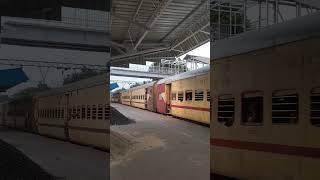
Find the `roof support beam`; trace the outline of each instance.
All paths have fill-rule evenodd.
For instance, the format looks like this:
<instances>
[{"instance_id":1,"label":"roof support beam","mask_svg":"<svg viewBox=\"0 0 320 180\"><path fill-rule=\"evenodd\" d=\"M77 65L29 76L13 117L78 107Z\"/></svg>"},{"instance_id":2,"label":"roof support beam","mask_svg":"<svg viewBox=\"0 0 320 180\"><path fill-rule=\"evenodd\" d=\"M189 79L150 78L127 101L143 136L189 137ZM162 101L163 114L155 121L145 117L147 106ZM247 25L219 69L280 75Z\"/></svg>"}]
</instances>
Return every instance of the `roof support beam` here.
<instances>
[{"instance_id":1,"label":"roof support beam","mask_svg":"<svg viewBox=\"0 0 320 180\"><path fill-rule=\"evenodd\" d=\"M144 31L142 35L137 41L134 47L135 51L137 48L150 31L151 27L152 28L159 18L161 16L168 6L172 1L173 0L163 0L159 6L157 8L148 21L148 26L147 24L148 29Z\"/></svg>"},{"instance_id":2,"label":"roof support beam","mask_svg":"<svg viewBox=\"0 0 320 180\"><path fill-rule=\"evenodd\" d=\"M210 22L206 24L202 27L188 36L186 37L181 41L171 47L171 50L174 49L180 45L185 42L192 37L198 33L202 31L204 30L202 29L204 29L209 26L210 26Z\"/></svg>"},{"instance_id":3,"label":"roof support beam","mask_svg":"<svg viewBox=\"0 0 320 180\"><path fill-rule=\"evenodd\" d=\"M113 17L120 19L120 20L125 21L142 29L146 31L150 30L150 28L134 20L130 19L127 18L117 14L114 12L112 14Z\"/></svg>"},{"instance_id":4,"label":"roof support beam","mask_svg":"<svg viewBox=\"0 0 320 180\"><path fill-rule=\"evenodd\" d=\"M144 55L156 54L156 53L168 51L170 49L168 48L154 48L156 49L151 49L137 52L133 53L129 53L122 55L111 57L111 61L120 61L128 59L132 57L134 57Z\"/></svg>"},{"instance_id":5,"label":"roof support beam","mask_svg":"<svg viewBox=\"0 0 320 180\"><path fill-rule=\"evenodd\" d=\"M127 31L129 34L130 37L131 35L130 34L130 30L132 26L132 22L135 22L136 20L136 18L139 12L144 0L139 0L139 2L137 6L134 14L132 18L130 23L129 23Z\"/></svg>"},{"instance_id":6,"label":"roof support beam","mask_svg":"<svg viewBox=\"0 0 320 180\"><path fill-rule=\"evenodd\" d=\"M198 6L197 6L186 16L172 29L159 41L161 42L163 41L168 37L182 24L188 19L196 12L198 12L198 11L204 4L208 2L208 0L202 0Z\"/></svg>"}]
</instances>

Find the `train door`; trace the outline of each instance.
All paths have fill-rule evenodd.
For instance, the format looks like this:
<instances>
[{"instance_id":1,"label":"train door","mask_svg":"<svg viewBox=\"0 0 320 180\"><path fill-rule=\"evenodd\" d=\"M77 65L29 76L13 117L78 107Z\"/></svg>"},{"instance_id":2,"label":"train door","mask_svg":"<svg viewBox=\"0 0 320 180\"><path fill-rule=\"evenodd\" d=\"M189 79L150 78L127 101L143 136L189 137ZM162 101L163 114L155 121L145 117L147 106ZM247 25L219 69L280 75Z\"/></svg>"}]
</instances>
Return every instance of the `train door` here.
<instances>
[{"instance_id":1,"label":"train door","mask_svg":"<svg viewBox=\"0 0 320 180\"><path fill-rule=\"evenodd\" d=\"M32 132L38 133L37 124L38 124L39 112L38 101L39 103L38 99L32 99L32 109L34 109L30 111L31 113L30 117L31 119L30 118L29 130Z\"/></svg>"},{"instance_id":2,"label":"train door","mask_svg":"<svg viewBox=\"0 0 320 180\"><path fill-rule=\"evenodd\" d=\"M167 84L165 85L166 99L166 109L168 114L171 114L171 84Z\"/></svg>"},{"instance_id":3,"label":"train door","mask_svg":"<svg viewBox=\"0 0 320 180\"><path fill-rule=\"evenodd\" d=\"M164 84L159 84L156 86L157 90L157 99L156 97L157 105L157 112L160 113L165 114L167 113L166 96L166 90L165 92L166 85Z\"/></svg>"},{"instance_id":4,"label":"train door","mask_svg":"<svg viewBox=\"0 0 320 180\"><path fill-rule=\"evenodd\" d=\"M154 107L153 96L153 86L149 86L151 87L147 87L146 97L147 105L147 109L151 111L154 111Z\"/></svg>"}]
</instances>

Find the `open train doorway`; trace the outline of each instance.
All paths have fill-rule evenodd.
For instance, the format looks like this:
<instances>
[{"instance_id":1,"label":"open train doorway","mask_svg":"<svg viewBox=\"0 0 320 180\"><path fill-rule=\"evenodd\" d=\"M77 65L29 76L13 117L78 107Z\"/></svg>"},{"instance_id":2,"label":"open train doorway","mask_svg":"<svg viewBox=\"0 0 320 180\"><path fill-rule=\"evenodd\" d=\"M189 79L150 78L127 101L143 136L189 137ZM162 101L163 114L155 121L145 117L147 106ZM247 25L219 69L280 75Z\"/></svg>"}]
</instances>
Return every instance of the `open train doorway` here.
<instances>
[{"instance_id":1,"label":"open train doorway","mask_svg":"<svg viewBox=\"0 0 320 180\"><path fill-rule=\"evenodd\" d=\"M166 93L165 91L166 95L166 104L167 114L171 114L171 84L167 84L165 85L166 87Z\"/></svg>"}]
</instances>

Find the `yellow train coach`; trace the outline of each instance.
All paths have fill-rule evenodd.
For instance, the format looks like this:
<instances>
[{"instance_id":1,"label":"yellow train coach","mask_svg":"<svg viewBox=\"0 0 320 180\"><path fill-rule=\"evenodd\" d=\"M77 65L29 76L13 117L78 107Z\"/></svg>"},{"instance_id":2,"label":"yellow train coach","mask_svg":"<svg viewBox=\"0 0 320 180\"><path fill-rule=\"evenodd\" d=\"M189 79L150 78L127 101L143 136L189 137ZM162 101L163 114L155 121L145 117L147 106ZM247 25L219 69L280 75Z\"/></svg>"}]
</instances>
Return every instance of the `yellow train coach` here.
<instances>
[{"instance_id":1,"label":"yellow train coach","mask_svg":"<svg viewBox=\"0 0 320 180\"><path fill-rule=\"evenodd\" d=\"M177 75L170 79L170 103L169 103L171 115L198 122L206 124L210 124L210 67L205 67L200 69Z\"/></svg>"},{"instance_id":2,"label":"yellow train coach","mask_svg":"<svg viewBox=\"0 0 320 180\"><path fill-rule=\"evenodd\" d=\"M42 93L35 97L36 100L35 111L38 130L40 134L49 136L78 143L96 147L108 150L109 148L109 125L110 123L109 118L110 114L109 97L109 84L107 75L103 74L95 77L90 78L66 85L61 88L55 89Z\"/></svg>"},{"instance_id":3,"label":"yellow train coach","mask_svg":"<svg viewBox=\"0 0 320 180\"><path fill-rule=\"evenodd\" d=\"M211 89L213 100L211 120L211 173L238 179L253 180L313 180L320 179L319 169L320 165L320 55L319 47L320 43L320 13L302 17L258 31L249 32L226 40L217 41L214 45L211 75L212 80Z\"/></svg>"},{"instance_id":4,"label":"yellow train coach","mask_svg":"<svg viewBox=\"0 0 320 180\"><path fill-rule=\"evenodd\" d=\"M206 124L210 124L210 89L209 91L210 83L210 67L208 66L203 68L183 73L159 80L154 82L131 88L121 92L121 103L127 105L163 114L170 114L174 116Z\"/></svg>"}]
</instances>

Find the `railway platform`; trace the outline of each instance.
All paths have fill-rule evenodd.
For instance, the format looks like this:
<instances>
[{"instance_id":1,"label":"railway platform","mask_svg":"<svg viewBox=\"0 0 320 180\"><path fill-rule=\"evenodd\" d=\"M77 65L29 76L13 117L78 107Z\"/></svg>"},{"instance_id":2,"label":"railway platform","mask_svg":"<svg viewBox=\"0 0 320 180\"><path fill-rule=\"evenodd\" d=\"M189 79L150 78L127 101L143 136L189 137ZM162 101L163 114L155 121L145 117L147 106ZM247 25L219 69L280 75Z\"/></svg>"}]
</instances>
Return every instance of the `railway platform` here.
<instances>
[{"instance_id":1,"label":"railway platform","mask_svg":"<svg viewBox=\"0 0 320 180\"><path fill-rule=\"evenodd\" d=\"M117 125L111 126L111 132L119 134L126 139L129 144L129 146L121 146L127 148L121 157L117 157L111 160L111 180L135 180L146 179L161 180L165 179L186 180L192 180L197 179L206 180L210 180L209 165L209 127L208 127L167 116L120 104L113 104L111 105L124 115L135 122L125 125ZM113 148L111 144L111 155L121 150ZM111 142L114 142L112 135Z\"/></svg>"},{"instance_id":2,"label":"railway platform","mask_svg":"<svg viewBox=\"0 0 320 180\"><path fill-rule=\"evenodd\" d=\"M109 168L109 157L108 153L90 147L82 146L63 141L45 137L39 135L8 129L0 126L0 140L14 147L28 158L41 167L46 172L60 180L92 180L90 179L99 180L105 180L108 178ZM12 171L15 172L15 171L19 172L19 167L21 168L18 163Z\"/></svg>"}]
</instances>

